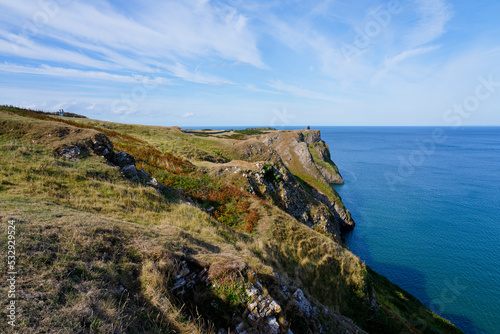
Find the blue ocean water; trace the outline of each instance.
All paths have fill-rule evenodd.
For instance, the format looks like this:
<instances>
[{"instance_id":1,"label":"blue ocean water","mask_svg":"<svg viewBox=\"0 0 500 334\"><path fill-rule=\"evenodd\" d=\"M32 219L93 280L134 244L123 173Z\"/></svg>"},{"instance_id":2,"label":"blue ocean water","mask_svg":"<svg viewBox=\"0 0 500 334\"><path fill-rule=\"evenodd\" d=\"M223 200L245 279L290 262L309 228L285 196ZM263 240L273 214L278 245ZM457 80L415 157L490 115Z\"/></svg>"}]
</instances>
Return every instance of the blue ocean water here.
<instances>
[{"instance_id":1,"label":"blue ocean water","mask_svg":"<svg viewBox=\"0 0 500 334\"><path fill-rule=\"evenodd\" d=\"M466 333L500 333L500 127L433 128L429 127L319 127L323 139L330 147L330 151L344 178L345 184L336 188L357 224L355 230L347 236L346 241L351 250L374 269L411 293L438 314L450 320Z\"/></svg>"}]
</instances>

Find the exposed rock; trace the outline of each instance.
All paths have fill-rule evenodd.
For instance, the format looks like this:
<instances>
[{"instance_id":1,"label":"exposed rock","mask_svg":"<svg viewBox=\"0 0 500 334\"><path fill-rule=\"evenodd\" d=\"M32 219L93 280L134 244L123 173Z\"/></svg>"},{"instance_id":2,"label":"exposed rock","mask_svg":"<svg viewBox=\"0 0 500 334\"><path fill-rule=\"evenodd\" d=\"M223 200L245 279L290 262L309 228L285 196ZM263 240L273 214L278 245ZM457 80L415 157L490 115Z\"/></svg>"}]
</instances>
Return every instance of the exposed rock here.
<instances>
[{"instance_id":1,"label":"exposed rock","mask_svg":"<svg viewBox=\"0 0 500 334\"><path fill-rule=\"evenodd\" d=\"M343 184L344 182L336 166L331 159L330 152L328 146L321 138L320 130L301 130L282 133L268 134L262 142L271 147L276 151L282 162L290 171L293 175L308 175L315 178L324 184ZM325 205L332 213L336 222L339 227L337 231L341 233L347 232L353 229L355 225L347 209L345 209L340 199L338 201L323 194L319 190L312 187L310 190L312 196ZM319 226L324 232L328 232L324 224ZM305 216L302 215L301 221L305 221ZM316 158L313 158L312 153L316 154Z\"/></svg>"},{"instance_id":2,"label":"exposed rock","mask_svg":"<svg viewBox=\"0 0 500 334\"><path fill-rule=\"evenodd\" d=\"M146 184L154 186L158 186L159 183L158 182L155 178L151 178L151 180L146 183Z\"/></svg>"},{"instance_id":3,"label":"exposed rock","mask_svg":"<svg viewBox=\"0 0 500 334\"><path fill-rule=\"evenodd\" d=\"M120 151L118 152L116 152L113 159L112 158L112 163L113 163L118 166L122 167L123 166L131 165L135 165L136 162L134 157L131 155L127 153Z\"/></svg>"},{"instance_id":4,"label":"exposed rock","mask_svg":"<svg viewBox=\"0 0 500 334\"><path fill-rule=\"evenodd\" d=\"M321 138L320 130L302 130L300 131L293 131L285 133L271 134L264 139L264 143L272 146L279 155L287 167L291 169L293 174L295 170L304 172L313 176L324 178L325 183L334 183L343 184L343 180L335 165L331 160L328 146ZM332 169L327 169L317 164L311 155L310 149L315 151L320 159L327 165L331 165ZM297 159L301 163L297 165Z\"/></svg>"},{"instance_id":5,"label":"exposed rock","mask_svg":"<svg viewBox=\"0 0 500 334\"><path fill-rule=\"evenodd\" d=\"M60 155L66 158L70 159L77 162L81 152L80 149L78 147L74 147L72 148L65 148L61 150Z\"/></svg>"},{"instance_id":6,"label":"exposed rock","mask_svg":"<svg viewBox=\"0 0 500 334\"><path fill-rule=\"evenodd\" d=\"M250 192L261 197L266 197L272 200L273 204L277 206L308 226L312 228L318 229L333 236L335 239L340 240L340 225L328 207L309 194L283 164L279 160L272 164L265 164L256 172L247 171L247 180L250 186Z\"/></svg>"},{"instance_id":7,"label":"exposed rock","mask_svg":"<svg viewBox=\"0 0 500 334\"><path fill-rule=\"evenodd\" d=\"M342 207L336 202L331 200L325 195L321 193L312 187L311 192L314 197L329 208L334 215L336 219L339 223L340 232L343 233L351 231L355 227L355 223L352 218L349 211L343 207Z\"/></svg>"},{"instance_id":8,"label":"exposed rock","mask_svg":"<svg viewBox=\"0 0 500 334\"><path fill-rule=\"evenodd\" d=\"M301 289L297 288L292 295L288 294L281 297L282 305L268 293L262 282L256 279L252 282L242 277L246 286L245 292L248 297L245 308L239 313L233 314L233 330L221 329L217 333L238 334L275 334L282 333L293 334L291 327L295 323L300 323L308 328L307 333L365 333L349 319L335 312L331 312L324 306L317 308ZM217 275L213 276L209 272L220 272L223 262L230 261L225 267L234 272L247 269L247 265L240 259L229 254L214 254L215 260L210 258L211 264L203 266L190 257L182 257L178 267L171 290L173 294L185 301L194 300L196 304L203 302L217 312L222 311L221 305L215 299L198 299L213 295L205 292L197 297L193 293L197 291L208 291L205 289L212 289L223 283ZM297 285L298 283L274 273L279 289L287 289ZM320 318L329 320L324 327L321 323ZM251 277L255 277L255 273L246 271ZM296 333L301 333L304 327L299 327ZM294 317L286 319L284 317Z\"/></svg>"},{"instance_id":9,"label":"exposed rock","mask_svg":"<svg viewBox=\"0 0 500 334\"><path fill-rule=\"evenodd\" d=\"M280 332L280 326L275 317L281 312L282 308L271 296L267 295L265 296L259 281L256 281L255 285L250 283L248 288L246 290L249 300L247 307L247 316L246 321L239 324L236 328L234 333L241 334L268 333L276 334Z\"/></svg>"},{"instance_id":10,"label":"exposed rock","mask_svg":"<svg viewBox=\"0 0 500 334\"><path fill-rule=\"evenodd\" d=\"M298 307L308 319L310 317L315 315L315 312L310 303L305 296L302 290L301 289L297 289L295 293L292 296L292 303Z\"/></svg>"},{"instance_id":11,"label":"exposed rock","mask_svg":"<svg viewBox=\"0 0 500 334\"><path fill-rule=\"evenodd\" d=\"M112 162L114 157L113 145L107 136L102 133L91 130L86 132L87 137L76 141L70 141L66 140L63 144L54 150L61 156L69 157L71 159L76 159L79 157L87 155L91 152L97 155L102 156L108 161ZM81 134L81 129L70 130L70 128L58 128L56 134L62 139L63 138L70 137L71 131L76 134Z\"/></svg>"},{"instance_id":12,"label":"exposed rock","mask_svg":"<svg viewBox=\"0 0 500 334\"><path fill-rule=\"evenodd\" d=\"M113 145L112 143L106 135L102 133L96 133L91 139L91 144L92 142L91 148L94 152L96 154L105 157L106 159L107 160L112 162L114 157Z\"/></svg>"},{"instance_id":13,"label":"exposed rock","mask_svg":"<svg viewBox=\"0 0 500 334\"><path fill-rule=\"evenodd\" d=\"M272 317L268 319L267 324L269 329L268 333L273 334L278 334L279 332L280 327L275 317Z\"/></svg>"},{"instance_id":14,"label":"exposed rock","mask_svg":"<svg viewBox=\"0 0 500 334\"><path fill-rule=\"evenodd\" d=\"M135 165L126 165L120 169L120 172L126 177L134 181L139 181L138 172L136 168Z\"/></svg>"},{"instance_id":15,"label":"exposed rock","mask_svg":"<svg viewBox=\"0 0 500 334\"><path fill-rule=\"evenodd\" d=\"M137 169L135 165L131 164L132 165L126 165L119 169L122 174L126 177L134 181L138 181L158 187L159 183L155 180L157 182L151 182L152 179L150 177L148 173L143 170L145 169L137 170ZM156 185L153 184L156 183Z\"/></svg>"}]
</instances>

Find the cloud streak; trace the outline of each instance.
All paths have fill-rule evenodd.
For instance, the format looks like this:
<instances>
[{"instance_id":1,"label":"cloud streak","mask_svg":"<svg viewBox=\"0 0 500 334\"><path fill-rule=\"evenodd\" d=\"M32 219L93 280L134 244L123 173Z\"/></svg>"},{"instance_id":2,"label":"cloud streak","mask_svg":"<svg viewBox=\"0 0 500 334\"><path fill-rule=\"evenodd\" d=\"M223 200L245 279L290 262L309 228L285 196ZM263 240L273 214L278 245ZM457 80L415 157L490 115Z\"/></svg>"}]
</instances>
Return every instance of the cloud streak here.
<instances>
[{"instance_id":1,"label":"cloud streak","mask_svg":"<svg viewBox=\"0 0 500 334\"><path fill-rule=\"evenodd\" d=\"M104 1L93 3L72 1L65 5L59 5L51 16L34 1L24 1L22 6L16 2L1 0L0 10L9 14L1 26L0 35L0 55L36 60L50 64L57 63L103 70L127 70L144 71L155 62L161 62L179 68L178 64L208 57L218 57L235 62L246 63L258 68L266 68L256 44L256 38L247 26L247 18L239 13L233 8L216 6L208 1L166 1L159 4L150 2L148 6L134 2L135 10L132 16L124 15L119 9ZM41 23L35 20L37 13L42 13L47 19ZM212 83L212 80L198 80L192 75L187 79ZM25 29L31 25L35 29Z\"/></svg>"},{"instance_id":2,"label":"cloud streak","mask_svg":"<svg viewBox=\"0 0 500 334\"><path fill-rule=\"evenodd\" d=\"M96 71L87 71L48 66L47 64L37 68L10 64L6 63L4 64L0 64L0 71L12 73L32 74L37 75L61 77L83 79L104 80L109 81L127 83L163 84L171 81L166 78L160 77L152 77L141 75L130 75L128 76Z\"/></svg>"},{"instance_id":3,"label":"cloud streak","mask_svg":"<svg viewBox=\"0 0 500 334\"><path fill-rule=\"evenodd\" d=\"M413 0L416 6L416 11L418 15L418 20L416 25L407 36L410 47L415 47L427 44L433 42L444 34L446 31L445 25L452 17L451 5L442 0Z\"/></svg>"}]
</instances>

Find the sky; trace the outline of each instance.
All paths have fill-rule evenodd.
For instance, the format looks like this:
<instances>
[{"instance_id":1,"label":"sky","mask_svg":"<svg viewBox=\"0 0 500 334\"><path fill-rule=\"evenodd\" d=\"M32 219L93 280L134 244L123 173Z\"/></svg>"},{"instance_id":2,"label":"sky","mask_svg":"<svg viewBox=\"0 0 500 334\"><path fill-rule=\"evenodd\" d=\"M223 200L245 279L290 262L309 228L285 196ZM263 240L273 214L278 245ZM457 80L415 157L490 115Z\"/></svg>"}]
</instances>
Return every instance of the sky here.
<instances>
[{"instance_id":1,"label":"sky","mask_svg":"<svg viewBox=\"0 0 500 334\"><path fill-rule=\"evenodd\" d=\"M403 1L325 0L321 1L239 0L126 1L108 0L0 0L0 104L52 111L62 109L92 118L117 122L172 126L259 126L414 125L433 126L500 125L500 0L411 0Z\"/></svg>"}]
</instances>

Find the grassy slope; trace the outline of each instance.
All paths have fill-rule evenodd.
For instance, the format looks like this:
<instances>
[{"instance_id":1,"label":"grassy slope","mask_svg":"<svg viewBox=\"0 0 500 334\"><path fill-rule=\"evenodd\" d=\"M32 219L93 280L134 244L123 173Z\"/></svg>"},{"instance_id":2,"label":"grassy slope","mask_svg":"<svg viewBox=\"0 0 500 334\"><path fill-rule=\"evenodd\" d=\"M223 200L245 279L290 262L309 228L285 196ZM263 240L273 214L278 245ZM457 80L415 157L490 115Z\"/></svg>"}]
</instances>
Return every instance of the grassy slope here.
<instances>
[{"instance_id":1,"label":"grassy slope","mask_svg":"<svg viewBox=\"0 0 500 334\"><path fill-rule=\"evenodd\" d=\"M7 217L18 217L18 265L21 273L18 278L20 326L19 332L82 329L103 333L126 327L132 332L209 332L216 315L205 309L200 316L169 293L171 278L176 271L179 256L188 256L207 265L216 260L220 254L233 254L245 260L261 279L268 278L267 286L276 300L281 301L279 285L272 278L274 271L299 282L314 302L319 302L354 319L359 325L369 330L397 333L404 329L415 333L418 323L409 323L406 319L422 319L428 333L459 332L455 328L426 310L418 301L373 272L347 250L331 240L309 229L289 216L265 203L253 202L260 215L257 227L252 234L238 232L220 223L199 209L182 203L174 192L165 198L152 188L128 181L99 157L91 156L76 162L54 156L53 149L57 142L47 136L47 128L67 125L47 120L39 120L14 114L3 107L0 111L0 215L4 227ZM368 282L372 283L381 307L381 317L373 319L374 314L365 304L371 288ZM153 145L152 134L140 136L147 127L131 126L126 133ZM180 167L168 161L162 164L176 172ZM110 136L117 145L124 137L119 133ZM0 330L7 331L6 323L0 322ZM2 232L1 239L5 246L6 235ZM150 132L154 130L164 135L160 128L154 127ZM113 130L122 130L123 125L118 125Z\"/></svg>"}]
</instances>

